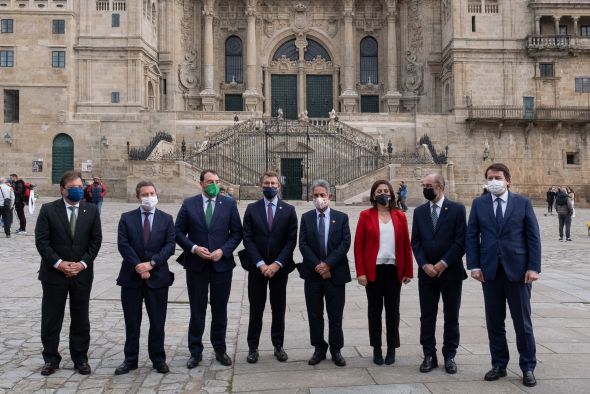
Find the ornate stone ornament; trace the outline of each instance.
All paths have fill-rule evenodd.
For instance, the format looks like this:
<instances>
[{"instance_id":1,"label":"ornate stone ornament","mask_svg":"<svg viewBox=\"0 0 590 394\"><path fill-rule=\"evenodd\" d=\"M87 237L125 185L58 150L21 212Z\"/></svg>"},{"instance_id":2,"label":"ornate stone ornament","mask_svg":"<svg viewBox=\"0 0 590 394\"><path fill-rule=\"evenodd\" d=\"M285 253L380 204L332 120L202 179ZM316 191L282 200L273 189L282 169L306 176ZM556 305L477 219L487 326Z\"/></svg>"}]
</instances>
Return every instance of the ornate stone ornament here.
<instances>
[{"instance_id":1,"label":"ornate stone ornament","mask_svg":"<svg viewBox=\"0 0 590 394\"><path fill-rule=\"evenodd\" d=\"M408 19L408 36L409 42L405 57L406 63L406 74L404 84L405 90L419 96L423 85L423 64L420 62L419 57L423 44L421 15L419 5L419 0L410 0L407 5Z\"/></svg>"},{"instance_id":2,"label":"ornate stone ornament","mask_svg":"<svg viewBox=\"0 0 590 394\"><path fill-rule=\"evenodd\" d=\"M200 68L199 64L196 50L193 50L186 54L185 53L184 62L178 65L178 73L179 81L184 90L195 89L200 86L200 81L199 77L200 73Z\"/></svg>"}]
</instances>

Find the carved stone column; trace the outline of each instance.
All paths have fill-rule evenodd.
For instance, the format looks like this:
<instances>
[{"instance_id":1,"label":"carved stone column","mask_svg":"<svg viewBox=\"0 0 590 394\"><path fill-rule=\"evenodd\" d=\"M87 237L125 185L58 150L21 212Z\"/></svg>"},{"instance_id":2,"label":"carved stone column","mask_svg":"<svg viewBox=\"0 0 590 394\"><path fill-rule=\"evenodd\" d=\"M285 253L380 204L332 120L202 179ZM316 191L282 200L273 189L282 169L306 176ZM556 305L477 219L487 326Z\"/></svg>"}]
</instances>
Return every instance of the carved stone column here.
<instances>
[{"instance_id":1,"label":"carved stone column","mask_svg":"<svg viewBox=\"0 0 590 394\"><path fill-rule=\"evenodd\" d=\"M384 97L384 101L387 112L398 112L401 95L398 89L397 80L399 66L398 62L397 49L396 19L397 17L396 5L396 1L388 1L388 15L387 19L388 23L387 38L387 72L388 90Z\"/></svg>"},{"instance_id":2,"label":"carved stone column","mask_svg":"<svg viewBox=\"0 0 590 394\"><path fill-rule=\"evenodd\" d=\"M579 36L579 31L578 27L579 17L573 17L573 27L574 31L572 35L572 36L576 37Z\"/></svg>"},{"instance_id":3,"label":"carved stone column","mask_svg":"<svg viewBox=\"0 0 590 394\"><path fill-rule=\"evenodd\" d=\"M555 30L555 35L559 35L560 34L559 30L560 16L554 16Z\"/></svg>"},{"instance_id":4,"label":"carved stone column","mask_svg":"<svg viewBox=\"0 0 590 394\"><path fill-rule=\"evenodd\" d=\"M203 89L200 94L204 111L214 111L218 109L218 99L216 91L214 89L214 50L213 29L214 7L214 0L205 0L203 6L204 25L203 46Z\"/></svg>"},{"instance_id":5,"label":"carved stone column","mask_svg":"<svg viewBox=\"0 0 590 394\"><path fill-rule=\"evenodd\" d=\"M351 1L344 5L344 41L345 45L344 62L344 88L340 98L342 105L341 111L346 112L356 112L358 101L358 94L355 89L354 78L354 61L355 63L354 48L353 21L354 14L352 1Z\"/></svg>"},{"instance_id":6,"label":"carved stone column","mask_svg":"<svg viewBox=\"0 0 590 394\"><path fill-rule=\"evenodd\" d=\"M258 85L257 80L257 70L258 66L257 61L256 24L256 10L258 0L248 0L246 8L247 24L246 62L247 68L247 83L246 90L243 95L245 103L245 107L246 111L256 111L260 110L260 95L257 89Z\"/></svg>"},{"instance_id":7,"label":"carved stone column","mask_svg":"<svg viewBox=\"0 0 590 394\"><path fill-rule=\"evenodd\" d=\"M264 110L264 117L271 117L271 107L272 109L271 100L271 76L267 66L263 66L264 90L264 103L265 101Z\"/></svg>"},{"instance_id":8,"label":"carved stone column","mask_svg":"<svg viewBox=\"0 0 590 394\"><path fill-rule=\"evenodd\" d=\"M540 35L541 33L541 27L540 22L541 18L542 17L538 16L536 17L535 18L535 24L534 31L536 35Z\"/></svg>"}]
</instances>

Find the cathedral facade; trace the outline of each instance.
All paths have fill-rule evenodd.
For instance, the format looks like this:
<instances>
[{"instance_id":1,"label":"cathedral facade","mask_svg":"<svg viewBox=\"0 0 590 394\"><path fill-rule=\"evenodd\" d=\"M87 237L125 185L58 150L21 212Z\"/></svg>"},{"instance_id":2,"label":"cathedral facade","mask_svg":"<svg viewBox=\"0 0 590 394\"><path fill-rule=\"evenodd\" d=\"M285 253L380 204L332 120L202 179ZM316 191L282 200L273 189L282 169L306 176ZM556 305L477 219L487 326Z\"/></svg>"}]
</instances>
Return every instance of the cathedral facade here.
<instances>
[{"instance_id":1,"label":"cathedral facade","mask_svg":"<svg viewBox=\"0 0 590 394\"><path fill-rule=\"evenodd\" d=\"M429 171L440 171L449 179L452 196L467 202L481 191L483 170L494 160L511 166L516 190L540 200L551 184L571 184L584 205L590 198L590 187L583 179L590 179L590 5L587 1L515 0L0 0L0 90L4 91L0 106L0 161L5 174L16 172L50 194L64 169L79 169L88 177L96 172L111 185L111 196L124 198L138 178L153 178L167 186L169 199L176 199L195 188L195 174L205 165L227 165L226 182L246 189L252 182L247 175L269 166L302 186L291 198L305 197L305 186L315 176L326 176L335 184L343 202L361 201L368 182L378 176L410 182L412 196L419 197L419 179ZM330 167L331 162L340 164L323 173L315 167Z\"/></svg>"}]
</instances>

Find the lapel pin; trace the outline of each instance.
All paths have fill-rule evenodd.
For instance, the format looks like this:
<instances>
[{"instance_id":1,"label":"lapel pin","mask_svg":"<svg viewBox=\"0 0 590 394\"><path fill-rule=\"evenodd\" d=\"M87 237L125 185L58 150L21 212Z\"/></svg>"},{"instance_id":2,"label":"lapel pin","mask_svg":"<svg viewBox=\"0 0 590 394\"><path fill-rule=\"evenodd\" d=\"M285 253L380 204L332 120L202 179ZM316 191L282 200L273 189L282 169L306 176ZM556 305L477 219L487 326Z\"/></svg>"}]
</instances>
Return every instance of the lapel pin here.
<instances>
[{"instance_id":1,"label":"lapel pin","mask_svg":"<svg viewBox=\"0 0 590 394\"><path fill-rule=\"evenodd\" d=\"M87 211L84 209L83 212L84 213Z\"/></svg>"},{"instance_id":2,"label":"lapel pin","mask_svg":"<svg viewBox=\"0 0 590 394\"><path fill-rule=\"evenodd\" d=\"M446 206L444 210L447 211L448 209Z\"/></svg>"},{"instance_id":3,"label":"lapel pin","mask_svg":"<svg viewBox=\"0 0 590 394\"><path fill-rule=\"evenodd\" d=\"M335 224L337 222L334 220L332 220L332 223Z\"/></svg>"},{"instance_id":4,"label":"lapel pin","mask_svg":"<svg viewBox=\"0 0 590 394\"><path fill-rule=\"evenodd\" d=\"M282 210L282 206L281 206L278 208Z\"/></svg>"}]
</instances>

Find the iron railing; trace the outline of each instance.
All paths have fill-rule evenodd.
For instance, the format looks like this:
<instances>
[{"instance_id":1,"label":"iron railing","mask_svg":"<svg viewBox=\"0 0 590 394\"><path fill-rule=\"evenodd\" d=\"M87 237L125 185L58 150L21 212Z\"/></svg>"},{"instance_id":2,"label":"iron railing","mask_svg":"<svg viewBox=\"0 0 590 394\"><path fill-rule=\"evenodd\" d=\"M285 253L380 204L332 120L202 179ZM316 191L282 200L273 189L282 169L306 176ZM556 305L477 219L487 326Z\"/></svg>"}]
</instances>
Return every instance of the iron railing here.
<instances>
[{"instance_id":1,"label":"iron railing","mask_svg":"<svg viewBox=\"0 0 590 394\"><path fill-rule=\"evenodd\" d=\"M161 141L164 141L172 143L174 138L168 133L164 131L159 131L150 141L147 146L143 147L130 147L128 153L129 160L146 160Z\"/></svg>"},{"instance_id":2,"label":"iron railing","mask_svg":"<svg viewBox=\"0 0 590 394\"><path fill-rule=\"evenodd\" d=\"M446 153L438 153L434 147L432 142L430 138L426 133L424 136L420 138L419 143L421 145L426 144L431 154L433 159L436 164L445 164L447 163L448 147L447 145L445 152Z\"/></svg>"},{"instance_id":3,"label":"iron railing","mask_svg":"<svg viewBox=\"0 0 590 394\"><path fill-rule=\"evenodd\" d=\"M468 108L468 119L473 120L534 120L557 121L590 121L590 107L546 107L528 108L516 106L472 106Z\"/></svg>"}]
</instances>

